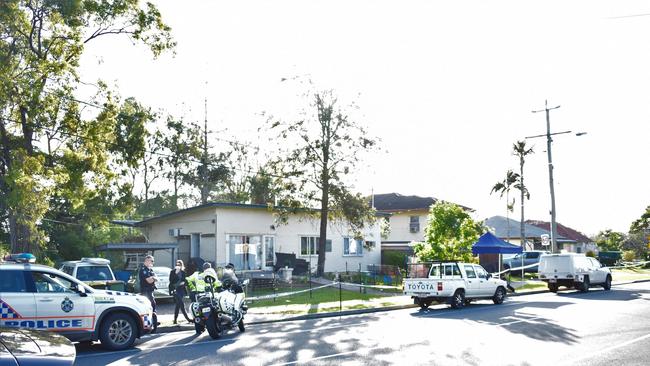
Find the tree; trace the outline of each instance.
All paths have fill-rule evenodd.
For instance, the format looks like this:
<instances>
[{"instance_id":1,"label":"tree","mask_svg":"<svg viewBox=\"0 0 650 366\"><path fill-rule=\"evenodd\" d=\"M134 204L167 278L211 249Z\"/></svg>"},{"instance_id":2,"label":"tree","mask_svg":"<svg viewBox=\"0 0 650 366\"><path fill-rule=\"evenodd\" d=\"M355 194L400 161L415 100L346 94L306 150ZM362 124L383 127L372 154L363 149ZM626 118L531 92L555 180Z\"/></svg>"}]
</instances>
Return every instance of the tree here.
<instances>
[{"instance_id":1,"label":"tree","mask_svg":"<svg viewBox=\"0 0 650 366\"><path fill-rule=\"evenodd\" d=\"M516 173L509 169L506 174L506 178L502 181L499 182L494 185L491 191L491 194L496 192L500 193L500 196L502 199L505 193L506 199L507 239L509 241L510 226L509 217L509 213L513 211L514 205L514 197L512 203L510 203L509 198L509 193L512 188L518 181L520 176ZM522 240L522 247L524 243Z\"/></svg>"},{"instance_id":2,"label":"tree","mask_svg":"<svg viewBox=\"0 0 650 366\"><path fill-rule=\"evenodd\" d=\"M648 251L648 244L647 237L642 233L639 232L635 233L629 233L625 238L621 244L619 249L626 251L633 251L636 255L637 258L646 258Z\"/></svg>"},{"instance_id":3,"label":"tree","mask_svg":"<svg viewBox=\"0 0 650 366\"><path fill-rule=\"evenodd\" d=\"M0 3L0 218L9 229L10 249L15 252L43 246L47 239L41 222L53 204L59 208L77 208L86 200L92 202L102 195L107 198L121 189L109 192L103 179L111 176L110 169L104 169L111 163L106 151L114 142L115 106L109 96L103 98L106 103L102 106L84 102L102 110L94 120L84 122L80 117L79 102L74 96L74 88L80 80L76 72L85 44L110 35L123 35L149 46L155 56L174 46L169 27L164 24L156 7L150 4L141 8L138 0L74 1L24 0L7 0ZM81 180L86 182L83 192L76 197L69 192L59 191L59 187L75 185ZM69 171L71 167L82 170Z\"/></svg>"},{"instance_id":4,"label":"tree","mask_svg":"<svg viewBox=\"0 0 650 366\"><path fill-rule=\"evenodd\" d=\"M621 249L621 245L625 239L625 235L619 232L615 232L608 228L607 230L599 232L593 239L596 244L601 251L617 251Z\"/></svg>"},{"instance_id":5,"label":"tree","mask_svg":"<svg viewBox=\"0 0 650 366\"><path fill-rule=\"evenodd\" d=\"M175 209L179 208L178 200L181 194L181 188L189 180L188 178L191 174L191 169L195 161L201 158L201 145L200 130L199 126L191 122L187 123L182 119L177 119L171 116L168 116L162 140L160 143L164 150L164 155L159 155L158 165L158 169L164 172L163 176L171 181L173 186L173 191L171 197L172 201L172 205Z\"/></svg>"},{"instance_id":6,"label":"tree","mask_svg":"<svg viewBox=\"0 0 650 366\"><path fill-rule=\"evenodd\" d=\"M645 211L641 216L640 218L636 220L632 223L630 228L630 232L642 232L650 230L650 206L648 206Z\"/></svg>"},{"instance_id":7,"label":"tree","mask_svg":"<svg viewBox=\"0 0 650 366\"><path fill-rule=\"evenodd\" d=\"M525 157L529 155L534 153L533 148L528 148L525 141L518 141L513 144L513 154L519 158L520 172L517 181L514 186L514 187L520 191L521 214L520 227L520 236L521 246L524 247L525 239L525 226L524 203L524 198L530 200L530 194L527 188L524 183L524 169Z\"/></svg>"},{"instance_id":8,"label":"tree","mask_svg":"<svg viewBox=\"0 0 650 366\"><path fill-rule=\"evenodd\" d=\"M474 221L469 214L456 204L439 201L430 208L427 227L425 229L425 242L416 243L414 247L414 251L419 260L425 262L435 260L457 260L466 262L471 261L472 257L471 247L485 231L485 229L482 223Z\"/></svg>"},{"instance_id":9,"label":"tree","mask_svg":"<svg viewBox=\"0 0 650 366\"><path fill-rule=\"evenodd\" d=\"M277 159L272 164L275 174L286 178L283 182L283 195L279 201L281 206L290 207L294 209L309 207L315 204L319 204L320 227L317 275L322 276L324 272L328 219L345 218L356 236L361 236L361 231L366 224L374 219L373 209L368 204L367 199L351 191L348 177L359 161L361 153L374 149L377 142L368 136L364 129L340 108L332 90L311 93L307 96L312 100L308 109L303 111L301 119L295 122L283 123L279 121L269 121L271 131L278 131L277 138L286 142L280 145L293 146L287 150L279 150Z\"/></svg>"}]
</instances>

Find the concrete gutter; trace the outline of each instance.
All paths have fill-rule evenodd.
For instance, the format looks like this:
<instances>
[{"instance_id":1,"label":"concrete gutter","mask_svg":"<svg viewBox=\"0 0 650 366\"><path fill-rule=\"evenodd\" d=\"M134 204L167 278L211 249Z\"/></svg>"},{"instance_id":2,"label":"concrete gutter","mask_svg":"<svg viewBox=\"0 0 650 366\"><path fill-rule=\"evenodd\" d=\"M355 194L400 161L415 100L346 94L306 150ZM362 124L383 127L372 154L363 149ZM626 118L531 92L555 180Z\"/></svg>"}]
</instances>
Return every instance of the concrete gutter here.
<instances>
[{"instance_id":1,"label":"concrete gutter","mask_svg":"<svg viewBox=\"0 0 650 366\"><path fill-rule=\"evenodd\" d=\"M400 305L363 309L349 310L338 312L326 312L302 315L279 319L254 321L245 323L248 325L265 324L315 319L338 317L345 316L383 312L415 308L420 306L412 303L407 305ZM194 330L194 324L186 324L158 326L156 333L168 333L182 331ZM547 289L513 293L506 295L509 297L518 297L546 293L551 292ZM650 278L643 280L638 280L623 282L612 283L612 286L618 286L636 283L641 283L650 282ZM571 289L564 289L559 292L567 291Z\"/></svg>"}]
</instances>

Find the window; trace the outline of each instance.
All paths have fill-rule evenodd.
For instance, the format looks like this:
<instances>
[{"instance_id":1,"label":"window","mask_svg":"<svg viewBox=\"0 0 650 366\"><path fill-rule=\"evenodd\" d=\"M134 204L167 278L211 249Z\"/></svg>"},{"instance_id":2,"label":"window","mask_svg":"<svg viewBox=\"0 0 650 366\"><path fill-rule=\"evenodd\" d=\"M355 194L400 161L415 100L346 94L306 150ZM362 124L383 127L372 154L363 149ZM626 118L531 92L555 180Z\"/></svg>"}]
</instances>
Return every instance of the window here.
<instances>
[{"instance_id":1,"label":"window","mask_svg":"<svg viewBox=\"0 0 650 366\"><path fill-rule=\"evenodd\" d=\"M375 241L365 241L365 245L364 243L365 248L370 249L374 249L375 247Z\"/></svg>"},{"instance_id":2,"label":"window","mask_svg":"<svg viewBox=\"0 0 650 366\"><path fill-rule=\"evenodd\" d=\"M4 270L0 272L2 276L2 281L0 281L0 293L19 292L28 292L26 287L24 275L24 271L14 270Z\"/></svg>"},{"instance_id":3,"label":"window","mask_svg":"<svg viewBox=\"0 0 650 366\"><path fill-rule=\"evenodd\" d=\"M431 272L430 276L435 277L440 277L440 265L435 265L431 267Z\"/></svg>"},{"instance_id":4,"label":"window","mask_svg":"<svg viewBox=\"0 0 650 366\"><path fill-rule=\"evenodd\" d=\"M475 269L477 274L479 278L487 279L487 273L482 267L478 266L476 266Z\"/></svg>"},{"instance_id":5,"label":"window","mask_svg":"<svg viewBox=\"0 0 650 366\"><path fill-rule=\"evenodd\" d=\"M320 237L301 237L301 255L318 255L318 245L320 241ZM327 238L325 252L332 252L332 241Z\"/></svg>"},{"instance_id":6,"label":"window","mask_svg":"<svg viewBox=\"0 0 650 366\"><path fill-rule=\"evenodd\" d=\"M468 278L477 278L475 271L473 266L466 265L464 268Z\"/></svg>"},{"instance_id":7,"label":"window","mask_svg":"<svg viewBox=\"0 0 650 366\"><path fill-rule=\"evenodd\" d=\"M63 266L62 271L67 274L71 276L73 276L73 267L71 266Z\"/></svg>"},{"instance_id":8,"label":"window","mask_svg":"<svg viewBox=\"0 0 650 366\"><path fill-rule=\"evenodd\" d=\"M418 233L420 230L419 216L410 216L410 222L409 226L411 234L412 233Z\"/></svg>"},{"instance_id":9,"label":"window","mask_svg":"<svg viewBox=\"0 0 650 366\"><path fill-rule=\"evenodd\" d=\"M70 289L72 286L72 282L68 280L53 274L42 273L38 272L32 272L32 276L36 287L36 292L40 293L57 292L57 293L64 292L74 292Z\"/></svg>"},{"instance_id":10,"label":"window","mask_svg":"<svg viewBox=\"0 0 650 366\"><path fill-rule=\"evenodd\" d=\"M345 239L344 237L344 255L357 256L362 256L363 254L363 240L346 237Z\"/></svg>"},{"instance_id":11,"label":"window","mask_svg":"<svg viewBox=\"0 0 650 366\"><path fill-rule=\"evenodd\" d=\"M108 267L104 266L83 266L77 268L76 278L82 281L104 281L113 280L113 277Z\"/></svg>"},{"instance_id":12,"label":"window","mask_svg":"<svg viewBox=\"0 0 650 366\"><path fill-rule=\"evenodd\" d=\"M527 253L527 258L529 258L534 259L539 258L540 254L539 252L531 252Z\"/></svg>"}]
</instances>

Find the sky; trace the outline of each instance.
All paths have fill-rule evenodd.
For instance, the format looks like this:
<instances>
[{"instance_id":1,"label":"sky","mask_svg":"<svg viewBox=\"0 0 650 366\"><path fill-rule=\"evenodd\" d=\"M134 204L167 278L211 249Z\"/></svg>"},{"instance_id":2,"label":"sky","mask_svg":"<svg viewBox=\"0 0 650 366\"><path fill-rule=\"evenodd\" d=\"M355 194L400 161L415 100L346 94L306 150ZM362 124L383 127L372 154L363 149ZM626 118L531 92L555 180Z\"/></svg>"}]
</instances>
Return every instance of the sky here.
<instances>
[{"instance_id":1,"label":"sky","mask_svg":"<svg viewBox=\"0 0 650 366\"><path fill-rule=\"evenodd\" d=\"M650 203L650 4L646 1L301 1L155 1L178 44L175 51L154 59L147 49L124 38L107 38L86 46L79 73L85 83L101 79L118 89L123 98L132 96L154 109L203 122L205 97L212 146L218 150L224 143L217 138L236 139L264 149L275 145L257 131L269 114L289 121L305 104L297 96L305 91L305 80L310 80L317 89L333 89L343 106L354 102L360 109L350 111L351 116L379 141L382 150L365 155L351 182L363 194L396 192L405 195L431 196L474 208L477 219L506 214L506 200L490 192L493 185L504 179L507 169L519 170L518 159L512 155L512 144L523 137L547 133L545 114L531 111L560 105L549 113L552 132L574 131L555 136L551 148L554 168L557 221L591 236L606 228L626 232ZM528 139L536 152L526 160L524 176L531 196L525 203L526 219L550 221L550 200L546 138ZM512 217L520 218L518 198Z\"/></svg>"}]
</instances>

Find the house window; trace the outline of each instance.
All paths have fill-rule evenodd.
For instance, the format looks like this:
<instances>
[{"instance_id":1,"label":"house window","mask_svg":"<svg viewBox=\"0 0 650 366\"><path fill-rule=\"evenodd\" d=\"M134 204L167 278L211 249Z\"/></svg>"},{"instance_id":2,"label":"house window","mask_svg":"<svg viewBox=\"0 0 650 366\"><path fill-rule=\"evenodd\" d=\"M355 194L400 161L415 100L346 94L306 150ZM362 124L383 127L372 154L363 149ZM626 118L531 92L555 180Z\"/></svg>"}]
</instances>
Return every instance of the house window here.
<instances>
[{"instance_id":1,"label":"house window","mask_svg":"<svg viewBox=\"0 0 650 366\"><path fill-rule=\"evenodd\" d=\"M418 233L420 230L419 216L410 216L410 225L409 225L411 234L412 233Z\"/></svg>"},{"instance_id":2,"label":"house window","mask_svg":"<svg viewBox=\"0 0 650 366\"><path fill-rule=\"evenodd\" d=\"M363 240L359 239L355 239L346 237L345 239L344 237L344 255L357 256L362 256L363 254Z\"/></svg>"},{"instance_id":3,"label":"house window","mask_svg":"<svg viewBox=\"0 0 650 366\"><path fill-rule=\"evenodd\" d=\"M301 255L318 255L318 244L321 238L317 237L301 237ZM325 252L332 252L332 241L328 239L326 241L326 245Z\"/></svg>"}]
</instances>

